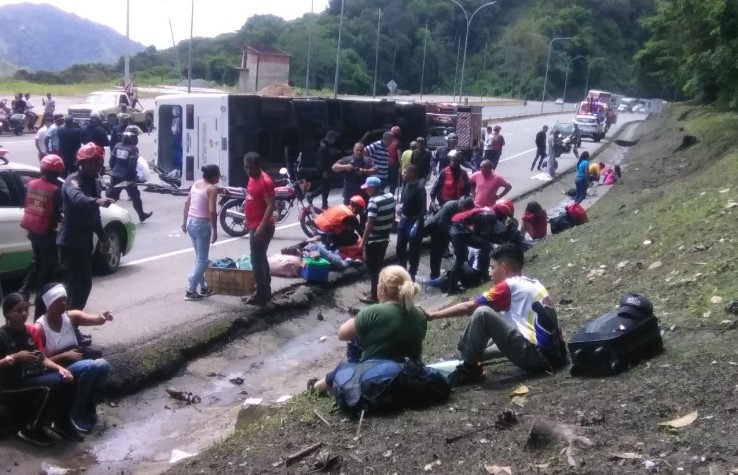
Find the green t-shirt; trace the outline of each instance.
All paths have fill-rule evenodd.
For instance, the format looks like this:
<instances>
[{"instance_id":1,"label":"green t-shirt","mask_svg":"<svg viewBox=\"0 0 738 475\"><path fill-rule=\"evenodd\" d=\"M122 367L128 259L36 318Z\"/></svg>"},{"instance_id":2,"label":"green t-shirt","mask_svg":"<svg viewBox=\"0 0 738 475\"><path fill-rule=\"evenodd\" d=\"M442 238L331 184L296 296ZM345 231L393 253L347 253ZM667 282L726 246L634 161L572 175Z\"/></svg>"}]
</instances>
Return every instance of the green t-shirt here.
<instances>
[{"instance_id":1,"label":"green t-shirt","mask_svg":"<svg viewBox=\"0 0 738 475\"><path fill-rule=\"evenodd\" d=\"M374 359L385 359L398 360L406 357L420 361L422 350L422 343L426 334L427 326L427 318L419 308L415 307L409 311L399 304L393 303L383 303L369 306L358 314L355 319L355 324L359 338L358 342L363 350L361 360Z\"/></svg>"}]
</instances>

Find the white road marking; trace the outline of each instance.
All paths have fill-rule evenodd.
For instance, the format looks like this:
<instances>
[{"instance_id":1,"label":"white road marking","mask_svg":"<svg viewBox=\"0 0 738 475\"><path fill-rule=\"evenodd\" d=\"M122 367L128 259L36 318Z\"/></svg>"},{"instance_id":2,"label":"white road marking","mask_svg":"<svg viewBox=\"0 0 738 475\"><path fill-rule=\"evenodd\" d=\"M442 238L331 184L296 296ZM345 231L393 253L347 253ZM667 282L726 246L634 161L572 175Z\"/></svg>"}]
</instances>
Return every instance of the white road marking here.
<instances>
[{"instance_id":1,"label":"white road marking","mask_svg":"<svg viewBox=\"0 0 738 475\"><path fill-rule=\"evenodd\" d=\"M10 145L14 144L27 143L33 143L35 142L35 138L34 140L26 140L10 141L6 141L5 144L5 148L6 148Z\"/></svg>"},{"instance_id":2,"label":"white road marking","mask_svg":"<svg viewBox=\"0 0 738 475\"><path fill-rule=\"evenodd\" d=\"M525 151L517 154L500 160L500 163L516 158L520 156L528 154L531 152L536 151L536 148L531 148L533 149L527 150Z\"/></svg>"}]
</instances>

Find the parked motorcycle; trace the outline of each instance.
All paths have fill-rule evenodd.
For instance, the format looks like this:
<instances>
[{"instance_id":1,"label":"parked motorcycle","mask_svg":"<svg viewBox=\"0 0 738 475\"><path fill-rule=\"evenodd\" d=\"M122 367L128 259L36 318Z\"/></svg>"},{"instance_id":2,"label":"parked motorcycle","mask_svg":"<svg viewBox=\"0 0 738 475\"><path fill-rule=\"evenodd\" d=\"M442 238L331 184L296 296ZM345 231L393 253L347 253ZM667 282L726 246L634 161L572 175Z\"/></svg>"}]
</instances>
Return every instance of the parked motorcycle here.
<instances>
[{"instance_id":1,"label":"parked motorcycle","mask_svg":"<svg viewBox=\"0 0 738 475\"><path fill-rule=\"evenodd\" d=\"M323 211L307 202L306 193L309 189L309 183L305 181L293 181L285 167L278 171L283 178L284 185L275 188L275 195L274 218L276 224L284 223L294 207L298 209L298 220L303 231L309 238L318 234L314 222L315 217ZM220 208L218 212L218 216L221 227L229 236L240 237L248 233L245 222L244 205L246 190L240 187L221 187L219 192L223 195L219 202Z\"/></svg>"},{"instance_id":2,"label":"parked motorcycle","mask_svg":"<svg viewBox=\"0 0 738 475\"><path fill-rule=\"evenodd\" d=\"M0 133L3 131L8 132L10 131L9 124L9 118L11 114L11 110L7 106L7 100L3 98L0 102Z\"/></svg>"},{"instance_id":3,"label":"parked motorcycle","mask_svg":"<svg viewBox=\"0 0 738 475\"><path fill-rule=\"evenodd\" d=\"M13 113L9 119L9 129L17 136L22 135L26 126L26 115L23 113Z\"/></svg>"}]
</instances>

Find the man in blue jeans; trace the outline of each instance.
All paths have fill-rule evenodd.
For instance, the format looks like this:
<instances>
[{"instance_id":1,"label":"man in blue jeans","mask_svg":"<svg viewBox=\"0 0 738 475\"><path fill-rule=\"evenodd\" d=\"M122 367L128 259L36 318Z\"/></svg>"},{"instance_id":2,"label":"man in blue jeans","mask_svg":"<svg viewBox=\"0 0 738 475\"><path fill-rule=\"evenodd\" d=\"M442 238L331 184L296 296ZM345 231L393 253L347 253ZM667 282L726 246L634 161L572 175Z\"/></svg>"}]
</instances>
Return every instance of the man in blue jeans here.
<instances>
[{"instance_id":1,"label":"man in blue jeans","mask_svg":"<svg viewBox=\"0 0 738 475\"><path fill-rule=\"evenodd\" d=\"M267 255L268 248L275 231L275 221L273 216L275 191L274 183L267 173L262 171L260 164L260 155L256 152L248 152L244 158L244 168L247 174L246 196L244 208L247 228L249 229L250 243L250 254L256 290L254 294L243 302L255 305L264 305L271 300L271 278Z\"/></svg>"}]
</instances>

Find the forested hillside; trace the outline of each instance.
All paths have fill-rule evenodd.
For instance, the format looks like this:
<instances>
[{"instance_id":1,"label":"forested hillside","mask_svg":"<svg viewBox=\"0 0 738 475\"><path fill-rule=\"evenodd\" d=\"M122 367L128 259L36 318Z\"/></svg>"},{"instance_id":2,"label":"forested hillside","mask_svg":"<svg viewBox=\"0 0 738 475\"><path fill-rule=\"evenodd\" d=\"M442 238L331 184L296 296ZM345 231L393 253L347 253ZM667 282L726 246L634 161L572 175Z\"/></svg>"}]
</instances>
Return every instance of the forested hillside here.
<instances>
[{"instance_id":1,"label":"forested hillside","mask_svg":"<svg viewBox=\"0 0 738 475\"><path fill-rule=\"evenodd\" d=\"M635 68L634 56L650 40L657 4L696 3L684 0L499 0L496 4L481 10L473 19L470 30L464 84L464 94L501 95L532 98L540 97L548 49L546 40L536 35L551 37L574 37L573 41L555 41L550 64L548 96L560 96L563 91L567 61L578 56L571 64L567 90L570 99L583 95L588 69L591 63L590 86L636 95L661 95L665 87L668 94L681 87L664 79L669 73ZM426 23L428 28L424 92L451 92L459 87L456 69L457 51L463 52L466 21L461 9L450 0L346 0L341 55L340 93L372 94L378 10L383 9L380 28L377 94L387 94L385 84L392 78L402 91L416 92L420 91ZM273 16L255 16L248 19L239 31L212 39L195 39L193 46L193 77L231 85L236 83L242 43L258 43L280 47L292 56L290 84L304 88L309 32L312 28L310 89L333 89L341 0L331 0L327 11L289 21ZM187 76L186 63L188 40L178 44L179 65L173 49L158 51L152 47L132 58L132 66L137 82L173 82ZM113 78L119 77L123 67L121 59L117 65L101 68ZM84 80L87 68L79 68L74 74L67 73L63 80ZM483 2L475 0L459 0L470 13ZM34 80L40 76L21 73L22 78Z\"/></svg>"}]
</instances>

